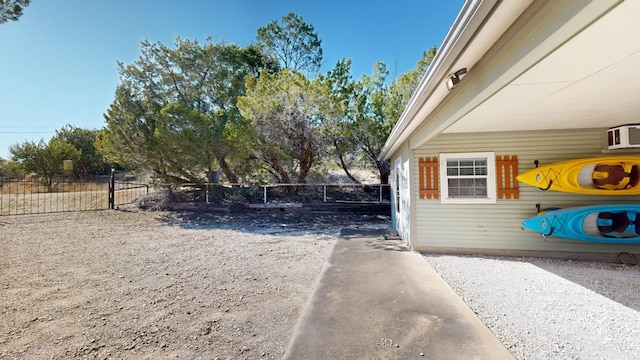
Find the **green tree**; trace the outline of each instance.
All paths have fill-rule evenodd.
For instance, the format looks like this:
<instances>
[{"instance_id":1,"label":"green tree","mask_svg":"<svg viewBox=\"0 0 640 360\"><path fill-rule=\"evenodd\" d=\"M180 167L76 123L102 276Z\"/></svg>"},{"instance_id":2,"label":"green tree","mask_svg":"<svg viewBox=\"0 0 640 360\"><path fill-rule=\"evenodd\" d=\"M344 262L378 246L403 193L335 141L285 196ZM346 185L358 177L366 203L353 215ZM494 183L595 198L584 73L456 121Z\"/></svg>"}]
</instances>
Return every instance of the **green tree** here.
<instances>
[{"instance_id":1,"label":"green tree","mask_svg":"<svg viewBox=\"0 0 640 360\"><path fill-rule=\"evenodd\" d=\"M72 145L80 151L81 155L78 161L74 166L74 170L77 174L81 174L85 177L89 175L95 175L108 173L110 166L104 162L102 154L99 153L95 146L98 134L98 130L92 130L75 127L71 125L67 125L56 131L54 138L62 140Z\"/></svg>"},{"instance_id":2,"label":"green tree","mask_svg":"<svg viewBox=\"0 0 640 360\"><path fill-rule=\"evenodd\" d=\"M238 132L244 132L246 125L236 105L238 96L245 93L245 76L258 73L263 69L272 71L278 67L275 63L262 56L258 48L252 46L242 49L234 45L211 43L209 38L205 44L177 38L174 50L159 43L142 42L141 57L133 64L126 66L120 62L120 83L117 88L115 99L105 115L106 127L98 136L97 146L108 160L135 167L150 167L159 177L178 182L203 182L205 174L210 174L219 167L229 182L238 183L238 177L233 166L242 163L239 158L243 155L234 142Z\"/></svg>"},{"instance_id":3,"label":"green tree","mask_svg":"<svg viewBox=\"0 0 640 360\"><path fill-rule=\"evenodd\" d=\"M0 158L0 178L2 178L8 176L8 172L7 165L8 161L5 159L1 157Z\"/></svg>"},{"instance_id":4,"label":"green tree","mask_svg":"<svg viewBox=\"0 0 640 360\"><path fill-rule=\"evenodd\" d=\"M321 41L314 30L313 25L305 23L301 17L293 13L289 13L283 17L281 23L274 20L266 26L258 29L256 38L259 45L263 47L268 54L277 59L283 68L298 71L304 71L314 75L318 72L322 61L322 54Z\"/></svg>"},{"instance_id":5,"label":"green tree","mask_svg":"<svg viewBox=\"0 0 640 360\"><path fill-rule=\"evenodd\" d=\"M429 65L435 56L436 48L432 48L423 53L415 68L393 80L389 86L387 78L389 73L384 63L378 62L374 65L372 75L363 75L359 81L353 81L350 74L350 70L347 63L340 63L328 75L333 85L333 93L347 108L336 135L337 142L335 148L340 159L351 152L357 152L357 157L369 164L373 164L379 173L381 183L387 183L390 172L390 167L387 161L381 161L377 159L390 133L403 111Z\"/></svg>"},{"instance_id":6,"label":"green tree","mask_svg":"<svg viewBox=\"0 0 640 360\"><path fill-rule=\"evenodd\" d=\"M327 136L329 139L329 151L333 157L335 157L338 163L350 180L357 184L361 182L351 174L350 169L360 160L358 143L353 130L354 123L353 108L354 110L355 88L356 84L351 75L351 59L342 59L336 64L335 68L329 71L326 77L326 81L331 90L331 94L332 98L340 112L340 116L336 117L333 123L327 126Z\"/></svg>"},{"instance_id":7,"label":"green tree","mask_svg":"<svg viewBox=\"0 0 640 360\"><path fill-rule=\"evenodd\" d=\"M1 182L2 178L9 179L18 177L20 173L19 165L15 162L0 158L0 187L3 186Z\"/></svg>"},{"instance_id":8,"label":"green tree","mask_svg":"<svg viewBox=\"0 0 640 360\"><path fill-rule=\"evenodd\" d=\"M378 161L377 157L380 152L393 125L393 120L389 119L385 111L389 94L387 82L388 71L384 63L378 62L374 65L372 76L363 75L359 81L355 82L353 89L353 97L348 114L350 123L350 130L354 141L357 145L359 153L366 162L375 165L379 172L381 183L386 184L390 173L389 165L382 161Z\"/></svg>"},{"instance_id":9,"label":"green tree","mask_svg":"<svg viewBox=\"0 0 640 360\"><path fill-rule=\"evenodd\" d=\"M319 77L312 82L299 72L284 69L276 74L262 72L259 78L251 77L247 78L247 95L238 99L238 105L244 117L251 120L250 129L251 144L257 158L265 164L268 172L280 183L305 183L313 166L317 164L324 149L323 125L328 119L339 115L331 99L329 87Z\"/></svg>"},{"instance_id":10,"label":"green tree","mask_svg":"<svg viewBox=\"0 0 640 360\"><path fill-rule=\"evenodd\" d=\"M54 180L64 174L63 167L63 161L66 160L78 161L81 155L79 151L72 145L60 139L55 138L46 143L42 140L38 143L30 141L13 145L8 148L11 155L11 160L19 164L20 168L26 173L32 173L38 176L47 187L50 192L53 190Z\"/></svg>"},{"instance_id":11,"label":"green tree","mask_svg":"<svg viewBox=\"0 0 640 360\"><path fill-rule=\"evenodd\" d=\"M129 84L123 83L116 88L114 101L105 115L106 125L98 134L96 141L96 147L103 155L106 162L118 163L128 168L152 169L157 160L152 158L155 148L153 138L155 131L155 119L151 117L151 111L146 112L145 107L154 105L143 99L135 99Z\"/></svg>"},{"instance_id":12,"label":"green tree","mask_svg":"<svg viewBox=\"0 0 640 360\"><path fill-rule=\"evenodd\" d=\"M30 4L30 0L0 0L0 25L9 21L18 21L19 17L23 15L23 10Z\"/></svg>"}]
</instances>

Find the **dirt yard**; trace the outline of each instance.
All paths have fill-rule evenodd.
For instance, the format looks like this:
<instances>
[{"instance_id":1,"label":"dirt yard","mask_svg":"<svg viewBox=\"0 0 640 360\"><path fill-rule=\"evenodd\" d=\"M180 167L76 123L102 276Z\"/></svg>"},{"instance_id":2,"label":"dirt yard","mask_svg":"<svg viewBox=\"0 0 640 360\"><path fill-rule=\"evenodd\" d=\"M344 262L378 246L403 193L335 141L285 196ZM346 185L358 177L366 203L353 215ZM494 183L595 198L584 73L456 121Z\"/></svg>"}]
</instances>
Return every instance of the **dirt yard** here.
<instances>
[{"instance_id":1,"label":"dirt yard","mask_svg":"<svg viewBox=\"0 0 640 360\"><path fill-rule=\"evenodd\" d=\"M173 358L200 359L280 359L286 349L296 322L342 226L369 223L388 223L388 218L373 216L319 216L283 213L263 213L239 215L192 215L151 212L97 211L57 214L0 216L0 359L134 358L139 359Z\"/></svg>"}]
</instances>

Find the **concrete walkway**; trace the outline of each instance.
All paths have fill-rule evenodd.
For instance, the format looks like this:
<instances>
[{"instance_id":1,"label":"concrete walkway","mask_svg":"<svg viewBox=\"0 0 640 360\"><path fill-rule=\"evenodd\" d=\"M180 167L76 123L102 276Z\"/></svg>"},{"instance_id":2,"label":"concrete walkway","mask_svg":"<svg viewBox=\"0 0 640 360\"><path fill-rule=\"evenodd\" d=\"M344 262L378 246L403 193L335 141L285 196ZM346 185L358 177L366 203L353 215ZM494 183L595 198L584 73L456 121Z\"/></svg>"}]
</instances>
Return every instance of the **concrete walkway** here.
<instances>
[{"instance_id":1,"label":"concrete walkway","mask_svg":"<svg viewBox=\"0 0 640 360\"><path fill-rule=\"evenodd\" d=\"M514 359L511 354L428 264L420 254L410 251L400 240L384 240L384 230L359 229L348 229L342 230L342 239L338 240L306 307L298 321L294 335L284 356L287 359Z\"/></svg>"}]
</instances>

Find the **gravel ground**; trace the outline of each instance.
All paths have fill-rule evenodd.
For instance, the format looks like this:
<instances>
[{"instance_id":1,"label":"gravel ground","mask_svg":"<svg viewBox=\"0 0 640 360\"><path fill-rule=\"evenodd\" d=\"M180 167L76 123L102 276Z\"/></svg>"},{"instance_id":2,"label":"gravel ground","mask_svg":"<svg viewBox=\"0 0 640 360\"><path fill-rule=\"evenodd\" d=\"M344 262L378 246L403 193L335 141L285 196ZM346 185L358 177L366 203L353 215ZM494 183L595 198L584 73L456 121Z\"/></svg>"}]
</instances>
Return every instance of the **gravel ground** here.
<instances>
[{"instance_id":1,"label":"gravel ground","mask_svg":"<svg viewBox=\"0 0 640 360\"><path fill-rule=\"evenodd\" d=\"M342 226L351 224L388 222L388 218L280 213L220 214L189 214L149 212L97 211L55 214L0 216L0 359L60 359L77 358L100 359L145 359L168 358L206 359L280 359L286 350L299 314L306 301Z\"/></svg>"},{"instance_id":2,"label":"gravel ground","mask_svg":"<svg viewBox=\"0 0 640 360\"><path fill-rule=\"evenodd\" d=\"M425 259L438 272L513 354L518 359L583 359L640 359L640 267L598 263L527 258L502 258L429 255L424 254Z\"/></svg>"},{"instance_id":3,"label":"gravel ground","mask_svg":"<svg viewBox=\"0 0 640 360\"><path fill-rule=\"evenodd\" d=\"M132 358L247 359L280 359L289 342L296 322L341 228L347 225L388 224L388 217L286 212L228 213L189 213L98 211L56 214L0 216L0 359ZM524 258L503 258L425 255L426 259L518 359L640 359L640 267L595 263Z\"/></svg>"}]
</instances>

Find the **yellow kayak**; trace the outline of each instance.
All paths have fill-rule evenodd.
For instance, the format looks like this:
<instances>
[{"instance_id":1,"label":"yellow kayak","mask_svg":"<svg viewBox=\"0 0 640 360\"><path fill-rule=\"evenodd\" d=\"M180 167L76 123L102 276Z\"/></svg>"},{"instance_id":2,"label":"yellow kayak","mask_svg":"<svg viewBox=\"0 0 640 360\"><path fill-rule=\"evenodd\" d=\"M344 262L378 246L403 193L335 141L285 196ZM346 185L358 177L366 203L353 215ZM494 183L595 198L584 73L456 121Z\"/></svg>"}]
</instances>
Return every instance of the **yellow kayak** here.
<instances>
[{"instance_id":1,"label":"yellow kayak","mask_svg":"<svg viewBox=\"0 0 640 360\"><path fill-rule=\"evenodd\" d=\"M640 156L617 156L613 157L583 158L555 163L538 167L517 176L518 181L541 189L584 194L605 195L640 195Z\"/></svg>"}]
</instances>

